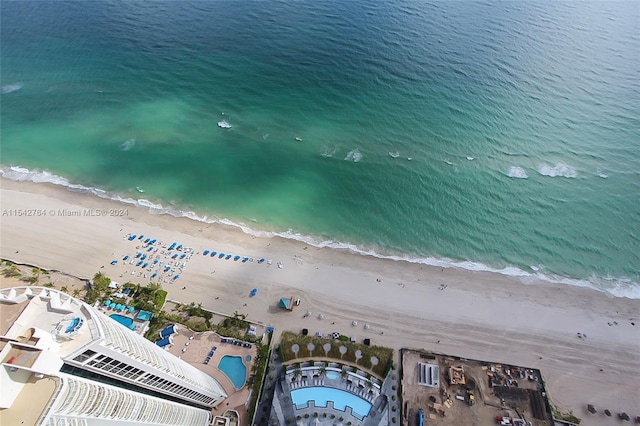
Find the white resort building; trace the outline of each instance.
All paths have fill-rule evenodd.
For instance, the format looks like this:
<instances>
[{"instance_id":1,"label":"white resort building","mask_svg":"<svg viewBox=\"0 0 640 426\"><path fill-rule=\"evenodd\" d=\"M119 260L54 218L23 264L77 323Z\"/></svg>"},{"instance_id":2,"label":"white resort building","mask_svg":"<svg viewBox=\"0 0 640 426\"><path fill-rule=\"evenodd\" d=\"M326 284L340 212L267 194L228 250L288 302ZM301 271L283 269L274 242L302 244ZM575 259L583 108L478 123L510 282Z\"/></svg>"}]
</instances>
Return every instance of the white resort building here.
<instances>
[{"instance_id":1,"label":"white resort building","mask_svg":"<svg viewBox=\"0 0 640 426\"><path fill-rule=\"evenodd\" d=\"M56 290L42 287L18 287L0 290L0 390L0 424L73 425L209 425L211 409L228 396L215 379L116 322L98 310L81 301Z\"/></svg>"}]
</instances>

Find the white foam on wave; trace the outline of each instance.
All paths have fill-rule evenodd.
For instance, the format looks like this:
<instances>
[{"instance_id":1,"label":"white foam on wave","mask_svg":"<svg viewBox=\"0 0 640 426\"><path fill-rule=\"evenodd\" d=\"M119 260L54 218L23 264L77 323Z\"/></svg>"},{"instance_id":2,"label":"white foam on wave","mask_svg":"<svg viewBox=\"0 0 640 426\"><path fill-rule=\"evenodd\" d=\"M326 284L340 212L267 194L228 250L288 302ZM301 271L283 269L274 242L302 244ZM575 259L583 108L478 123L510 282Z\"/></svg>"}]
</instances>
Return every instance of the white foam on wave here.
<instances>
[{"instance_id":1,"label":"white foam on wave","mask_svg":"<svg viewBox=\"0 0 640 426\"><path fill-rule=\"evenodd\" d=\"M558 162L554 166L544 163L539 165L538 171L541 175L551 177L555 177L576 178L578 173L576 169L562 162Z\"/></svg>"},{"instance_id":2,"label":"white foam on wave","mask_svg":"<svg viewBox=\"0 0 640 426\"><path fill-rule=\"evenodd\" d=\"M608 175L604 173L599 169L598 168L597 173L599 177L604 179L608 178Z\"/></svg>"},{"instance_id":3,"label":"white foam on wave","mask_svg":"<svg viewBox=\"0 0 640 426\"><path fill-rule=\"evenodd\" d=\"M512 178L525 179L529 178L526 172L523 168L517 166L513 166L509 168L507 175Z\"/></svg>"},{"instance_id":4,"label":"white foam on wave","mask_svg":"<svg viewBox=\"0 0 640 426\"><path fill-rule=\"evenodd\" d=\"M128 151L134 147L136 142L136 140L135 138L131 138L122 143L121 146L122 151Z\"/></svg>"},{"instance_id":5,"label":"white foam on wave","mask_svg":"<svg viewBox=\"0 0 640 426\"><path fill-rule=\"evenodd\" d=\"M337 150L337 147L335 146L332 147L326 146L323 147L323 151L321 154L323 157L328 158L333 157Z\"/></svg>"},{"instance_id":6,"label":"white foam on wave","mask_svg":"<svg viewBox=\"0 0 640 426\"><path fill-rule=\"evenodd\" d=\"M362 154L358 149L354 149L348 153L347 154L344 159L345 161L349 161L357 163L358 162L362 159L363 155Z\"/></svg>"},{"instance_id":7,"label":"white foam on wave","mask_svg":"<svg viewBox=\"0 0 640 426\"><path fill-rule=\"evenodd\" d=\"M14 92L19 90L23 87L23 83L17 82L19 83L16 83L5 85L1 87L1 92L2 94L6 94Z\"/></svg>"},{"instance_id":8,"label":"white foam on wave","mask_svg":"<svg viewBox=\"0 0 640 426\"><path fill-rule=\"evenodd\" d=\"M166 214L176 217L182 217L209 224L219 223L239 229L246 234L257 237L268 238L278 237L298 241L314 247L348 251L352 253L384 259L447 268L454 268L467 270L497 273L518 278L522 284L531 284L538 280L547 282L591 288L616 297L624 297L632 299L640 299L640 284L626 278L605 277L601 278L593 276L586 280L575 279L540 273L544 266L531 266L532 272L527 272L516 267L494 268L478 262L468 261L456 261L445 258L423 257L412 257L408 255L392 255L382 254L373 249L367 249L348 243L322 239L288 230L283 232L256 230L242 223L235 222L224 218L210 217L172 207L166 207L148 200L125 197L96 188L70 183L66 178L44 171L32 171L18 166L0 167L0 176L15 181L29 181L37 183L47 183L62 186L75 191L90 193L99 197L147 209L150 214Z\"/></svg>"}]
</instances>

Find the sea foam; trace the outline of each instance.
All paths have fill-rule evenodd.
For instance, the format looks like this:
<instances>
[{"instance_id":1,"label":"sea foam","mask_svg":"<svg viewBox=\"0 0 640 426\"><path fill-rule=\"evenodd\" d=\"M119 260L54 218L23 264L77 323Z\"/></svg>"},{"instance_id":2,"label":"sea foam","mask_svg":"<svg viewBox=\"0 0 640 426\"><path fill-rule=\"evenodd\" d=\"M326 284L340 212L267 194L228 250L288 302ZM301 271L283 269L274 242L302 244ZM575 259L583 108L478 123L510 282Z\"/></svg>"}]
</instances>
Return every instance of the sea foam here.
<instances>
[{"instance_id":1,"label":"sea foam","mask_svg":"<svg viewBox=\"0 0 640 426\"><path fill-rule=\"evenodd\" d=\"M385 254L377 249L360 247L353 244L301 234L292 230L282 231L271 231L257 230L247 225L224 218L212 217L170 207L144 199L125 197L96 188L70 183L66 178L44 171L30 170L16 166L0 168L0 176L15 181L29 181L37 183L49 183L65 187L75 191L88 193L107 199L144 208L151 214L166 214L176 217L182 217L209 224L219 223L239 229L246 234L257 237L268 238L278 237L298 241L317 248L329 248L377 258L447 268L454 268L472 271L490 272L514 277L524 284L530 284L537 280L594 289L615 297L624 297L632 299L640 299L640 284L626 278L604 277L591 276L588 280L563 277L541 272L543 266L531 267L532 273L513 266L494 268L479 262L467 261L458 261L446 258L424 257L415 257L404 254Z\"/></svg>"},{"instance_id":2,"label":"sea foam","mask_svg":"<svg viewBox=\"0 0 640 426\"><path fill-rule=\"evenodd\" d=\"M6 94L20 90L23 87L23 83L15 83L11 84L2 86L1 91L2 94Z\"/></svg>"},{"instance_id":3,"label":"sea foam","mask_svg":"<svg viewBox=\"0 0 640 426\"><path fill-rule=\"evenodd\" d=\"M362 154L358 149L351 150L353 151L348 152L344 159L345 161L358 162L362 159L363 155Z\"/></svg>"},{"instance_id":4,"label":"sea foam","mask_svg":"<svg viewBox=\"0 0 640 426\"><path fill-rule=\"evenodd\" d=\"M576 169L561 162L557 162L554 167L545 163L541 164L538 168L538 172L544 176L555 177L576 178L578 173Z\"/></svg>"},{"instance_id":5,"label":"sea foam","mask_svg":"<svg viewBox=\"0 0 640 426\"><path fill-rule=\"evenodd\" d=\"M507 173L509 177L514 178L522 179L526 179L529 177L528 176L526 172L523 168L515 166L513 166L509 168L508 173Z\"/></svg>"},{"instance_id":6,"label":"sea foam","mask_svg":"<svg viewBox=\"0 0 640 426\"><path fill-rule=\"evenodd\" d=\"M122 151L128 151L133 148L136 142L136 139L134 138L130 139L129 139L122 143L121 146Z\"/></svg>"}]
</instances>

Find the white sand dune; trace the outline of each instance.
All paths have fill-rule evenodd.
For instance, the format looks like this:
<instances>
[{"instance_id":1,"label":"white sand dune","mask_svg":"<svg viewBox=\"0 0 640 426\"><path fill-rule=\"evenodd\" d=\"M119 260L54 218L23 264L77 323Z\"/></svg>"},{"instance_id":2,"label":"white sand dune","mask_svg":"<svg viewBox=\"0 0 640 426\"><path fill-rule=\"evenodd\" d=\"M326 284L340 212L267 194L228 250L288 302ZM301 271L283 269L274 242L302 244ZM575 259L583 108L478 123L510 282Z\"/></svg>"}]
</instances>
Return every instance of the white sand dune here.
<instances>
[{"instance_id":1,"label":"white sand dune","mask_svg":"<svg viewBox=\"0 0 640 426\"><path fill-rule=\"evenodd\" d=\"M195 301L215 311L247 313L251 320L276 327L277 333L286 329L330 332L337 331L398 349L402 347L421 348L466 357L541 368L554 404L583 418L583 425L597 425L603 418L586 415L586 403L593 403L599 408L640 415L637 403L640 399L640 301L623 298L614 298L590 289L540 282L522 283L516 278L491 273L431 267L368 257L330 249L317 249L298 242L276 238L266 239L249 236L236 229L163 215L151 215L144 210L49 185L1 180L0 255L5 258L89 278L99 270L118 281L148 282L124 273L134 268L127 264L110 265L110 261L135 252L135 243L124 238L128 233L143 234L169 244L174 240L199 252L207 249L272 260L272 265L221 260L200 254L193 256L178 282L162 284L171 298L183 302ZM85 211L84 209L128 209L128 216L18 216L10 213L22 209ZM301 297L301 305L293 312L279 311L276 305L280 297ZM248 297L252 287L260 290L256 297ZM587 333L588 339L577 338L577 332ZM307 309L314 315L302 318Z\"/></svg>"}]
</instances>

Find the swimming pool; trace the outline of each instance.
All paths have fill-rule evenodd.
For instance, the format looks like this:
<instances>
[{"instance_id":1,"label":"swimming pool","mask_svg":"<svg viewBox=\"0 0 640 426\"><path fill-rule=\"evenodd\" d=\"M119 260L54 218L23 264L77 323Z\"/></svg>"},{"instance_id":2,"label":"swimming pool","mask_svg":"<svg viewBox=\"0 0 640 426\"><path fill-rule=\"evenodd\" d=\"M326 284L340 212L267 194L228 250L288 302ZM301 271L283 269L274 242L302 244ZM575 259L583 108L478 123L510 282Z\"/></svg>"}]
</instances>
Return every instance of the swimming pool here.
<instances>
[{"instance_id":1,"label":"swimming pool","mask_svg":"<svg viewBox=\"0 0 640 426\"><path fill-rule=\"evenodd\" d=\"M132 330L135 330L136 326L134 325L133 324L133 319L130 318L122 315L116 314L111 314L110 317L119 323Z\"/></svg>"},{"instance_id":2,"label":"swimming pool","mask_svg":"<svg viewBox=\"0 0 640 426\"><path fill-rule=\"evenodd\" d=\"M340 373L333 371L327 371L325 374L326 378L334 380L340 379L341 377Z\"/></svg>"},{"instance_id":3,"label":"swimming pool","mask_svg":"<svg viewBox=\"0 0 640 426\"><path fill-rule=\"evenodd\" d=\"M328 401L332 401L335 409L345 411L347 406L351 407L352 413L359 418L364 418L369 414L372 404L365 400L351 393L338 389L326 387L307 387L291 391L291 397L293 402L297 408L303 408L307 406L309 401L314 401L315 406L320 407L326 407Z\"/></svg>"},{"instance_id":4,"label":"swimming pool","mask_svg":"<svg viewBox=\"0 0 640 426\"><path fill-rule=\"evenodd\" d=\"M231 381L236 389L240 389L244 386L246 379L246 367L242 361L242 357L238 356L224 355L219 362L218 367Z\"/></svg>"}]
</instances>

